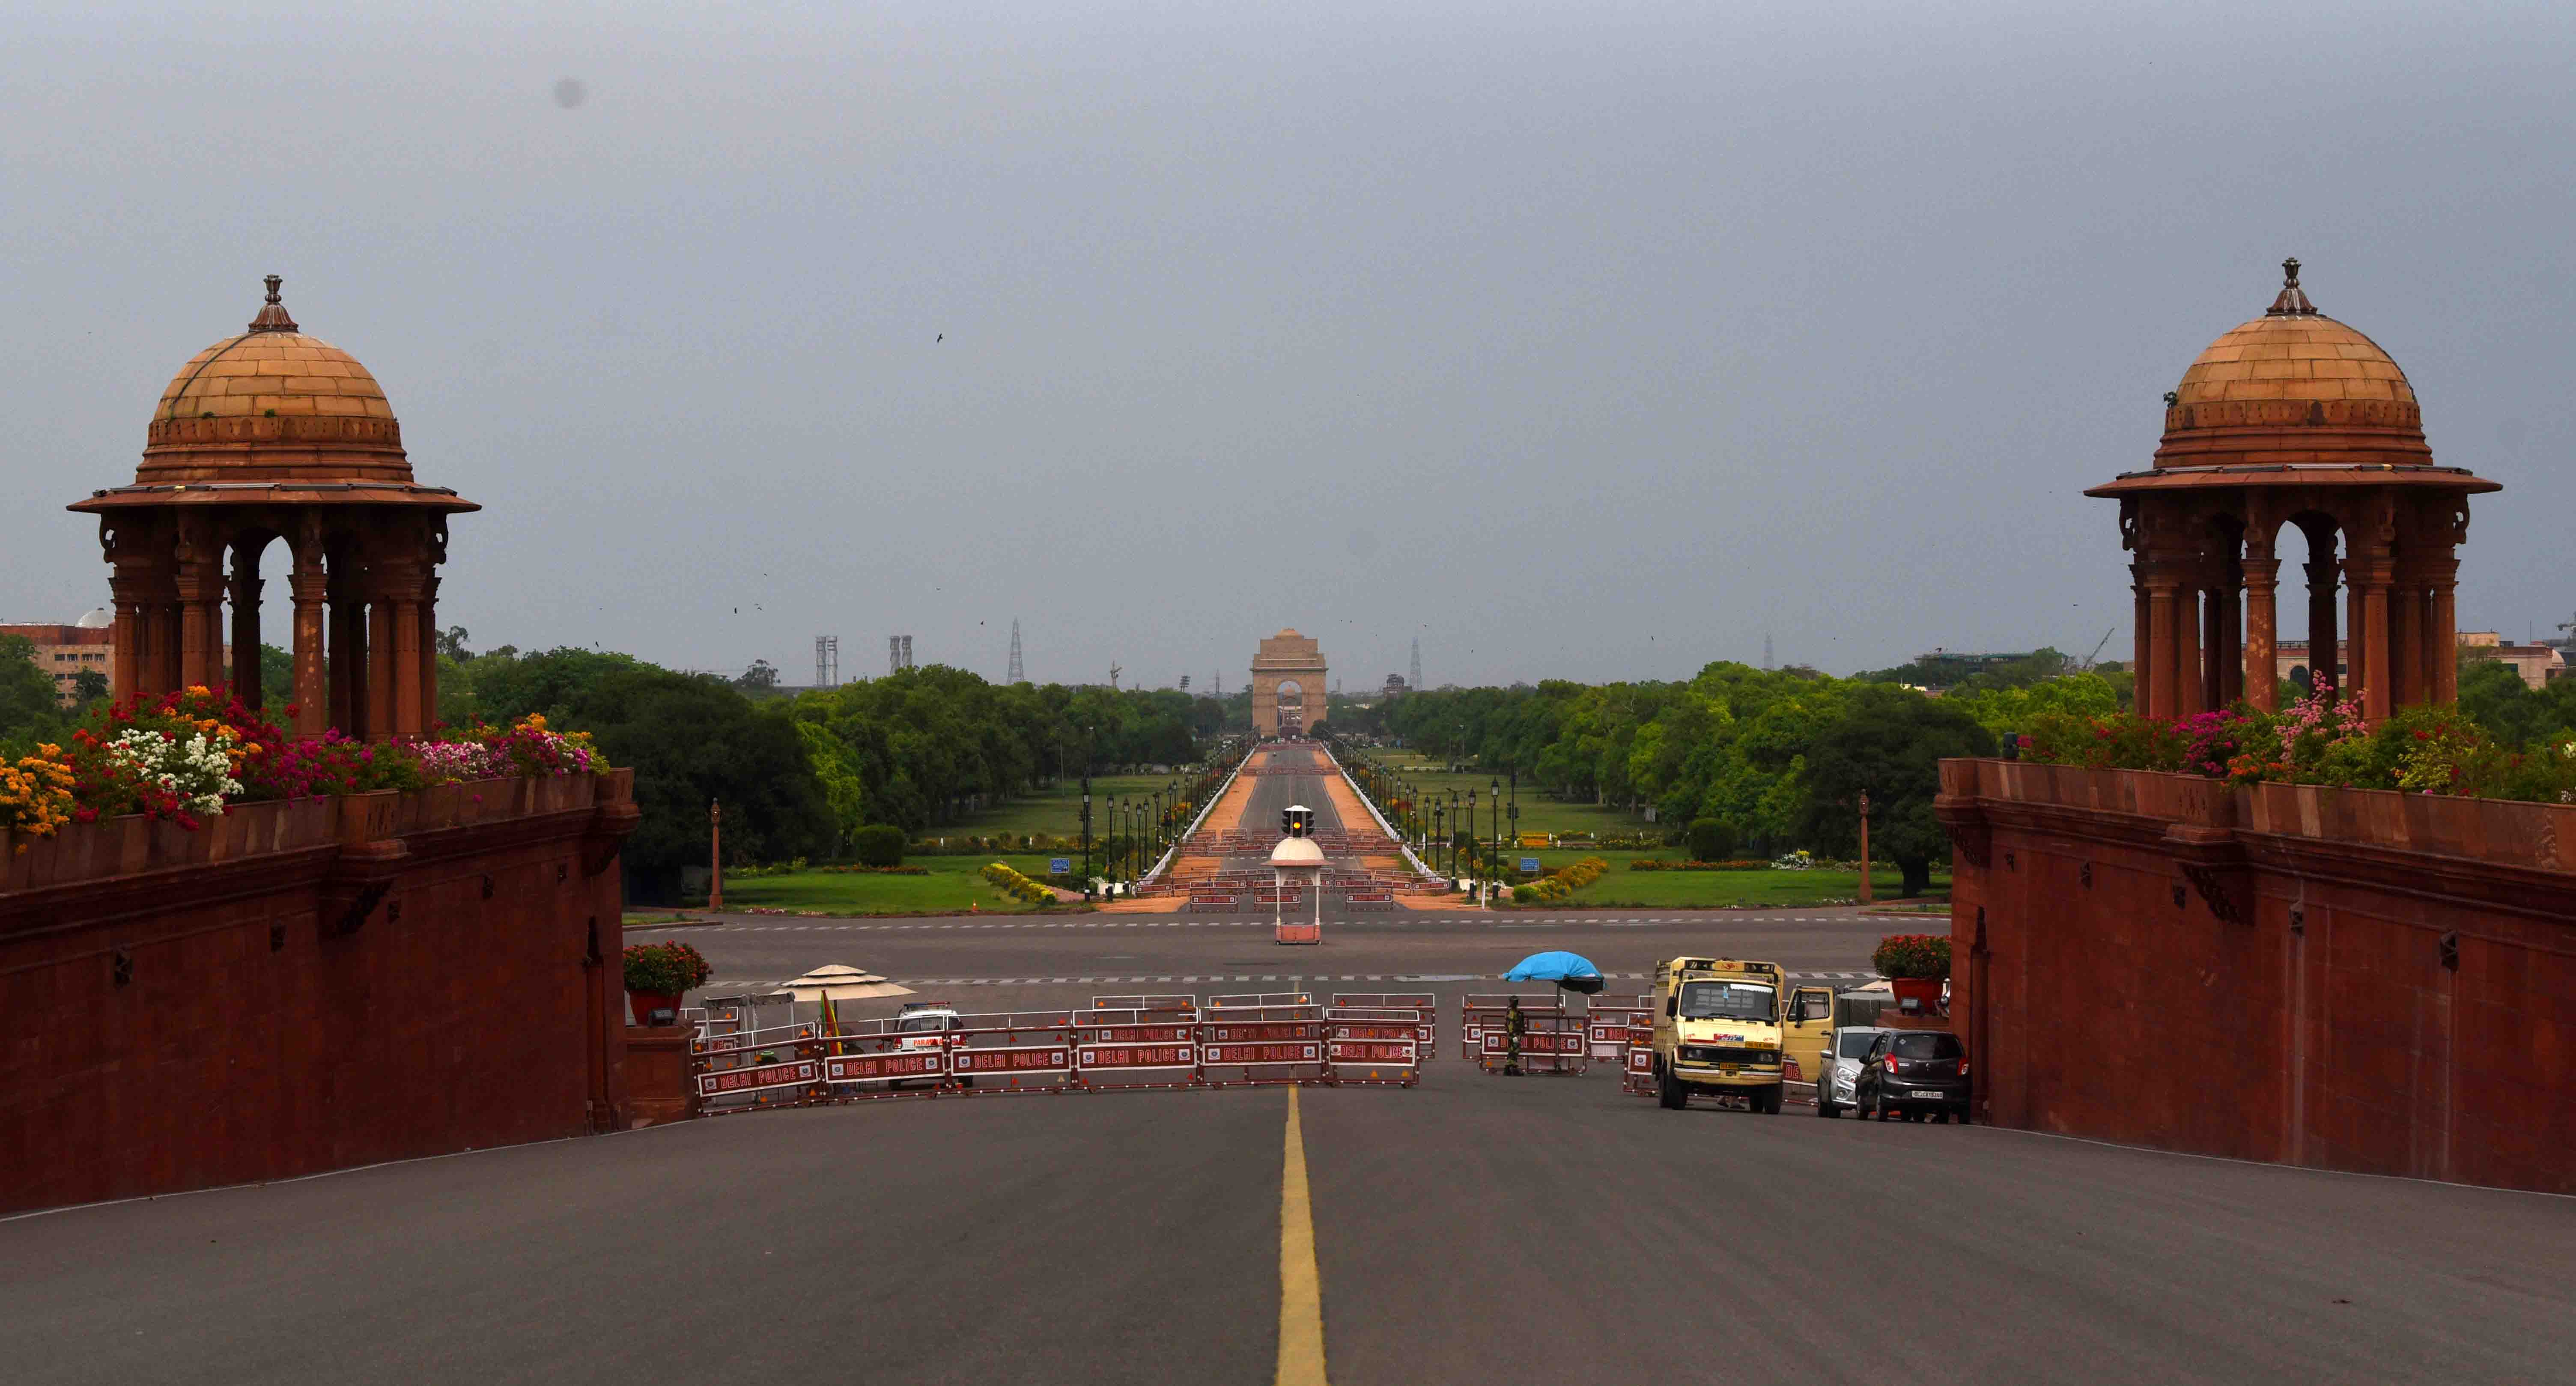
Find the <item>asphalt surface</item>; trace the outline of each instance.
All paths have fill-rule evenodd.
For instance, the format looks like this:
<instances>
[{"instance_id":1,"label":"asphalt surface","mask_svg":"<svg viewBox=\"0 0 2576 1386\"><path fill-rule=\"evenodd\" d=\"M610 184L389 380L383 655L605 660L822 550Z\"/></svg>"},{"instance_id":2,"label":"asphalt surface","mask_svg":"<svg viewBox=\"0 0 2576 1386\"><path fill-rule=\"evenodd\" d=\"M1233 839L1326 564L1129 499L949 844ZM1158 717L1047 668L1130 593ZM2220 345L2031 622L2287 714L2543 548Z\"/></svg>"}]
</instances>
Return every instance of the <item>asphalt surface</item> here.
<instances>
[{"instance_id":1,"label":"asphalt surface","mask_svg":"<svg viewBox=\"0 0 2576 1386\"><path fill-rule=\"evenodd\" d=\"M2576 1266L2576 1200L2192 1159L1996 1130L1660 1108L1617 1091L1614 1077L1487 1077L1451 1057L1415 1088L1301 1092L1330 1379L1345 1386L1561 1381L2334 1382L2563 1380ZM781 1111L0 1222L0 1337L13 1383L776 1380L1206 1383L1271 1381L1278 1329L1282 1092L1267 1090L916 1100Z\"/></svg>"},{"instance_id":2,"label":"asphalt surface","mask_svg":"<svg viewBox=\"0 0 2576 1386\"><path fill-rule=\"evenodd\" d=\"M1526 951L1571 946L1618 975L1686 950L1771 959L1812 977L1858 971L1889 920L1819 910L1695 915L1374 915L1328 926L1320 949L1272 945L1264 918L1088 915L1065 920L741 921L683 931L731 982L773 981L836 960L959 989L964 1009L1063 1007L1101 990L1227 991L1239 980L1381 978L1443 995L1443 1053L1413 1089L1303 1089L1298 1096L1328 1373L1341 1386L1589 1382L2515 1382L2565 1379L2576 1301L2576 1200L2240 1164L1986 1129L1660 1107L1621 1093L1609 1064L1581 1076L1488 1077L1456 1054L1456 1002ZM481 1152L290 1182L0 1220L0 1379L13 1383L830 1380L1055 1383L1273 1382L1289 1285L1282 1155L1288 1097L1270 1089L1067 1096L977 1095L749 1113L613 1136Z\"/></svg>"}]
</instances>

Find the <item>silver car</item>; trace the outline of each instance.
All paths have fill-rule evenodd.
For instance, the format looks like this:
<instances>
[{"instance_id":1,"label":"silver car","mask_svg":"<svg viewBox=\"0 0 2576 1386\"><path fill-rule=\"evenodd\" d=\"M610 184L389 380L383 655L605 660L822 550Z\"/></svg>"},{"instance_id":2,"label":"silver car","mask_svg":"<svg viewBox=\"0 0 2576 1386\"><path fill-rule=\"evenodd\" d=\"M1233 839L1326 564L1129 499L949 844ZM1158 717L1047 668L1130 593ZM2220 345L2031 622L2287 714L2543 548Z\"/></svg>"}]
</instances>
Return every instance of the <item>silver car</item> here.
<instances>
[{"instance_id":1,"label":"silver car","mask_svg":"<svg viewBox=\"0 0 2576 1386\"><path fill-rule=\"evenodd\" d=\"M1828 1032L1817 1087L1817 1115L1833 1119L1855 1103L1855 1087L1862 1057L1867 1054L1876 1036L1889 1032L1885 1027L1845 1026Z\"/></svg>"}]
</instances>

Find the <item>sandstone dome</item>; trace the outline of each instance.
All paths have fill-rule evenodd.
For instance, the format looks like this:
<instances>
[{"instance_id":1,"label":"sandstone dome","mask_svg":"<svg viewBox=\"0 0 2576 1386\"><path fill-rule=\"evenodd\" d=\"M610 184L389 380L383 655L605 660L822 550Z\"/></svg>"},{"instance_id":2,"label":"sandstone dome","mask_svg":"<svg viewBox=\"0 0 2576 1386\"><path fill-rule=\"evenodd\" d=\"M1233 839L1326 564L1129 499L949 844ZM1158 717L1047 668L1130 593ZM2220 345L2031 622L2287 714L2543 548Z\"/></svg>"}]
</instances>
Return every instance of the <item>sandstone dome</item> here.
<instances>
[{"instance_id":1,"label":"sandstone dome","mask_svg":"<svg viewBox=\"0 0 2576 1386\"><path fill-rule=\"evenodd\" d=\"M2419 466L2431 464L2416 396L2404 372L2385 350L2363 333L2318 311L2299 284L2299 261L2284 261L2284 283L2270 309L2220 335L2192 361L2167 399L2166 430L2154 462L2157 469L2238 465Z\"/></svg>"},{"instance_id":2,"label":"sandstone dome","mask_svg":"<svg viewBox=\"0 0 2576 1386\"><path fill-rule=\"evenodd\" d=\"M371 372L346 351L301 330L281 301L279 276L270 275L265 302L242 333L221 339L194 354L171 378L156 403L134 485L100 492L74 509L97 510L145 503L238 501L257 491L274 500L313 503L400 504L457 513L478 508L446 489L416 485L390 402Z\"/></svg>"}]
</instances>

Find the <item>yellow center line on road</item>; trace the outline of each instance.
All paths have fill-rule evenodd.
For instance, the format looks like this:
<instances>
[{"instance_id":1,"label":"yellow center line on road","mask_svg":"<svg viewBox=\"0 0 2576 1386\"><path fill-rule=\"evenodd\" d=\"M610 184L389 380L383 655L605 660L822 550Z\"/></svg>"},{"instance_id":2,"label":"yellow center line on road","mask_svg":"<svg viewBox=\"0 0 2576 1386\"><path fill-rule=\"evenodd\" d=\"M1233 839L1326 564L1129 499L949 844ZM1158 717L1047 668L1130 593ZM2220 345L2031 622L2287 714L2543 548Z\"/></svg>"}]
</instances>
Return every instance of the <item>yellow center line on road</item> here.
<instances>
[{"instance_id":1,"label":"yellow center line on road","mask_svg":"<svg viewBox=\"0 0 2576 1386\"><path fill-rule=\"evenodd\" d=\"M1276 1386L1327 1386L1319 1275L1315 1249L1311 1201L1299 1111L1299 1088L1292 1083L1288 1088L1281 1208L1280 1301Z\"/></svg>"}]
</instances>

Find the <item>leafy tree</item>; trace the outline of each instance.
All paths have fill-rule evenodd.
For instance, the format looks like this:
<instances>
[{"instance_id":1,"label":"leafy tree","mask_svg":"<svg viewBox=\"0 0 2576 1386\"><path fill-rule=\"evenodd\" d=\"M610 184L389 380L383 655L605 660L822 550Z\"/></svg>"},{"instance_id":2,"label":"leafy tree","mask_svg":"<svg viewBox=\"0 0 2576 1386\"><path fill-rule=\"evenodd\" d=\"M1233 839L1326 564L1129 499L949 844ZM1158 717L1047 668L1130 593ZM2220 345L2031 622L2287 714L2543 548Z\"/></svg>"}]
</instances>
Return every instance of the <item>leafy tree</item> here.
<instances>
[{"instance_id":1,"label":"leafy tree","mask_svg":"<svg viewBox=\"0 0 2576 1386\"><path fill-rule=\"evenodd\" d=\"M707 857L709 803L721 801L726 859L743 862L827 855L835 836L830 812L798 732L783 706L757 707L719 679L632 665L607 670L566 709L565 725L590 731L614 764L634 767L637 801L645 817L625 849L627 868L638 898L677 899L681 869Z\"/></svg>"},{"instance_id":2,"label":"leafy tree","mask_svg":"<svg viewBox=\"0 0 2576 1386\"><path fill-rule=\"evenodd\" d=\"M746 693L764 694L774 691L778 684L777 670L764 659L757 659L733 681L736 688Z\"/></svg>"},{"instance_id":3,"label":"leafy tree","mask_svg":"<svg viewBox=\"0 0 2576 1386\"><path fill-rule=\"evenodd\" d=\"M901 864L906 843L904 830L888 823L863 826L852 837L853 853L861 864L878 867L891 867Z\"/></svg>"},{"instance_id":4,"label":"leafy tree","mask_svg":"<svg viewBox=\"0 0 2576 1386\"><path fill-rule=\"evenodd\" d=\"M1857 801L1864 790L1869 794L1873 852L1883 852L1903 873L1902 896L1916 896L1928 885L1931 863L1949 847L1946 832L1934 816L1932 802L1939 789L1938 761L1945 758L1994 754L1995 737L1963 709L1895 687L1872 687L1853 699L1841 717L1818 736L1805 755L1807 798L1803 825L1811 846L1842 857L1857 852Z\"/></svg>"},{"instance_id":5,"label":"leafy tree","mask_svg":"<svg viewBox=\"0 0 2576 1386\"><path fill-rule=\"evenodd\" d=\"M468 646L471 634L463 626L451 626L434 634L435 654L460 662L474 658Z\"/></svg>"},{"instance_id":6,"label":"leafy tree","mask_svg":"<svg viewBox=\"0 0 2576 1386\"><path fill-rule=\"evenodd\" d=\"M1717 818L1703 817L1690 821L1687 831L1687 843L1692 859L1702 861L1722 861L1730 858L1735 849L1736 835L1731 824Z\"/></svg>"},{"instance_id":7,"label":"leafy tree","mask_svg":"<svg viewBox=\"0 0 2576 1386\"><path fill-rule=\"evenodd\" d=\"M73 684L76 703L83 707L110 696L111 690L109 676L97 668L84 668L75 674Z\"/></svg>"},{"instance_id":8,"label":"leafy tree","mask_svg":"<svg viewBox=\"0 0 2576 1386\"><path fill-rule=\"evenodd\" d=\"M55 680L38 664L35 643L23 636L0 635L0 744L18 749L34 741L53 739L62 733L63 722Z\"/></svg>"},{"instance_id":9,"label":"leafy tree","mask_svg":"<svg viewBox=\"0 0 2576 1386\"><path fill-rule=\"evenodd\" d=\"M280 709L294 698L294 660L290 650L264 642L258 651L263 703Z\"/></svg>"}]
</instances>

